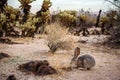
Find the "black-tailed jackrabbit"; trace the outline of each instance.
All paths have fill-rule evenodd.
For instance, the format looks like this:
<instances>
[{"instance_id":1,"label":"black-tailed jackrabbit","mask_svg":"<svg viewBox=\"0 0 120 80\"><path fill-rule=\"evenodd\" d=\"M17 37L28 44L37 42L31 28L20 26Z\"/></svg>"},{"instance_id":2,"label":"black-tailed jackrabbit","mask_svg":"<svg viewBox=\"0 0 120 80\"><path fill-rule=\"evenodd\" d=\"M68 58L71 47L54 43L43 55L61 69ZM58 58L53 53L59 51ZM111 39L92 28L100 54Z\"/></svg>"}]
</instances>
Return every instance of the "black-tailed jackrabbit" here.
<instances>
[{"instance_id":1,"label":"black-tailed jackrabbit","mask_svg":"<svg viewBox=\"0 0 120 80\"><path fill-rule=\"evenodd\" d=\"M83 68L87 70L90 70L91 68L95 66L95 59L90 55L89 54L85 54L80 56L79 55L80 54L80 48L78 47L76 47L74 52L74 57L72 58L72 60L71 60L71 64L75 64L77 68ZM79 56L79 57L78 56Z\"/></svg>"}]
</instances>

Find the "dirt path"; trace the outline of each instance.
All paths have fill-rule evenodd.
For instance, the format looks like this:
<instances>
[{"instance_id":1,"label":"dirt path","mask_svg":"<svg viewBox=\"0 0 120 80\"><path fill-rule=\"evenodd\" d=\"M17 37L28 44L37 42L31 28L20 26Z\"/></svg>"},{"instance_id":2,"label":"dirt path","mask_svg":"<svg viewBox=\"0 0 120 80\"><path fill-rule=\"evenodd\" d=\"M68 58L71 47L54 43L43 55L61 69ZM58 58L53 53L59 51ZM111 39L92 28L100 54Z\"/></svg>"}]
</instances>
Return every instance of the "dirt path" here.
<instances>
[{"instance_id":1,"label":"dirt path","mask_svg":"<svg viewBox=\"0 0 120 80\"><path fill-rule=\"evenodd\" d=\"M11 58L2 59L0 62L0 80L4 80L6 79L8 75L13 74L19 79L17 80L120 80L120 50L111 49L95 45L87 44L81 44L81 53L83 54L85 53L90 54L95 57L96 61L96 65L92 70L88 71L76 70L75 68L73 71L69 71L69 72L61 70L62 67L66 67L69 66L70 59L71 59L73 54L73 50L65 51L62 53L52 54L46 53L49 49L45 44L44 40L42 39L38 39L40 40L33 40L26 42L23 43L25 44L15 44L11 45L5 44L0 44L0 52L9 53L7 54L11 55ZM54 67L59 70L59 74L46 76L44 77L36 76L31 73L32 74L24 73L20 72L17 68L19 64L27 62L33 60L40 60L42 59L47 59L53 67Z\"/></svg>"}]
</instances>

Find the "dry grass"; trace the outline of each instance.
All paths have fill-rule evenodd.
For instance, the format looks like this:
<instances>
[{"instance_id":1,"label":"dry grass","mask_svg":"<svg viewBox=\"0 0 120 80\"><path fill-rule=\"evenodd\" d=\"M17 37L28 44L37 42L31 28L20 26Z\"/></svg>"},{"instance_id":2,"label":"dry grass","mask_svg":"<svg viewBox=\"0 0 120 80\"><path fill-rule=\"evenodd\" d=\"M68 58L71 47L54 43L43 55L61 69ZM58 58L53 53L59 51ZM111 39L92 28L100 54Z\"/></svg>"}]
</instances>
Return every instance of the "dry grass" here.
<instances>
[{"instance_id":1,"label":"dry grass","mask_svg":"<svg viewBox=\"0 0 120 80\"><path fill-rule=\"evenodd\" d=\"M70 62L72 58L72 53L66 53L68 54L64 53L60 54L62 53L52 54L49 53L49 55L47 54L48 57L47 58L48 62L49 60L50 65L54 67L56 69L61 71L63 67L64 68L69 67L70 66Z\"/></svg>"},{"instance_id":2,"label":"dry grass","mask_svg":"<svg viewBox=\"0 0 120 80\"><path fill-rule=\"evenodd\" d=\"M48 47L50 48L51 52L54 52L58 49L70 49L72 45L71 46L72 40L68 39L70 40L66 40L67 32L69 30L65 29L66 28L62 26L59 24L55 23L53 24L52 24L48 26L46 26L45 30L47 34L46 38Z\"/></svg>"}]
</instances>

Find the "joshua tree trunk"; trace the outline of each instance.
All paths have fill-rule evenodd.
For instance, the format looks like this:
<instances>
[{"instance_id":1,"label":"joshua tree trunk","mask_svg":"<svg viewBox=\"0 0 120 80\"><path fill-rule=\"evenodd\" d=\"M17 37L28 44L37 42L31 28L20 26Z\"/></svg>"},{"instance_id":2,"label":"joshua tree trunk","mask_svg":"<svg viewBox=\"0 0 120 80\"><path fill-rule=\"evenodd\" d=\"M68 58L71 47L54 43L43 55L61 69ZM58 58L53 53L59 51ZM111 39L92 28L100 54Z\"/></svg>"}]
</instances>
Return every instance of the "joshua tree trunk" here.
<instances>
[{"instance_id":1,"label":"joshua tree trunk","mask_svg":"<svg viewBox=\"0 0 120 80\"><path fill-rule=\"evenodd\" d=\"M98 27L99 23L102 10L100 10L98 15L96 21L95 27Z\"/></svg>"}]
</instances>

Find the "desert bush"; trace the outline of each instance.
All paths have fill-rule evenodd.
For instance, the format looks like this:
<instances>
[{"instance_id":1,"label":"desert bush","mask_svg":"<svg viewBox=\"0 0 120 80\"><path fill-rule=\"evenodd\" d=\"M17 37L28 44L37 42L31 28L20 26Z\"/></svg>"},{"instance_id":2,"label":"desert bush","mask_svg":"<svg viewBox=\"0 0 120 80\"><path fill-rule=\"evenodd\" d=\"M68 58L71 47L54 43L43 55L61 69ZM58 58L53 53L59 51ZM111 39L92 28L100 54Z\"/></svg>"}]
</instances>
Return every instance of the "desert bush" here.
<instances>
[{"instance_id":1,"label":"desert bush","mask_svg":"<svg viewBox=\"0 0 120 80\"><path fill-rule=\"evenodd\" d=\"M76 24L76 13L78 12L72 11L65 11L58 13L59 19L62 25L69 27L77 25Z\"/></svg>"},{"instance_id":2,"label":"desert bush","mask_svg":"<svg viewBox=\"0 0 120 80\"><path fill-rule=\"evenodd\" d=\"M105 15L109 18L110 21L109 22L113 24L113 28L111 28L110 35L110 37L109 37L107 42L109 46L110 45L112 47L116 48L120 48L119 45L120 47L120 1L118 0L105 0L115 6L117 8L114 10L107 11L109 12Z\"/></svg>"},{"instance_id":3,"label":"desert bush","mask_svg":"<svg viewBox=\"0 0 120 80\"><path fill-rule=\"evenodd\" d=\"M1 22L0 27L0 31L4 33L4 37L7 36L19 36L19 31L18 33L15 29L15 24L19 17L18 15L19 11L19 8L18 10L10 6L5 6L5 11L7 12L3 13L0 13L0 24ZM3 36L2 34L1 36Z\"/></svg>"},{"instance_id":4,"label":"desert bush","mask_svg":"<svg viewBox=\"0 0 120 80\"><path fill-rule=\"evenodd\" d=\"M2 13L0 13L0 29L2 30L3 23L6 22L6 16Z\"/></svg>"},{"instance_id":5,"label":"desert bush","mask_svg":"<svg viewBox=\"0 0 120 80\"><path fill-rule=\"evenodd\" d=\"M109 37L107 42L110 47L116 48L120 48L120 26L115 26L117 27L114 27L111 31L110 37Z\"/></svg>"},{"instance_id":6,"label":"desert bush","mask_svg":"<svg viewBox=\"0 0 120 80\"><path fill-rule=\"evenodd\" d=\"M18 24L21 25L19 27L22 31L22 36L30 37L34 37L35 27L35 23L39 20L36 18L29 18L26 23L22 24Z\"/></svg>"},{"instance_id":7,"label":"desert bush","mask_svg":"<svg viewBox=\"0 0 120 80\"><path fill-rule=\"evenodd\" d=\"M65 27L60 26L60 24L55 23L53 24L52 24L48 26L46 26L45 30L47 34L46 38L47 42L46 44L47 44L50 49L51 52L54 52L58 49L70 49L72 45L71 46L72 40L66 40L65 38L67 34L67 29L65 29Z\"/></svg>"}]
</instances>

